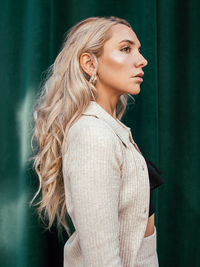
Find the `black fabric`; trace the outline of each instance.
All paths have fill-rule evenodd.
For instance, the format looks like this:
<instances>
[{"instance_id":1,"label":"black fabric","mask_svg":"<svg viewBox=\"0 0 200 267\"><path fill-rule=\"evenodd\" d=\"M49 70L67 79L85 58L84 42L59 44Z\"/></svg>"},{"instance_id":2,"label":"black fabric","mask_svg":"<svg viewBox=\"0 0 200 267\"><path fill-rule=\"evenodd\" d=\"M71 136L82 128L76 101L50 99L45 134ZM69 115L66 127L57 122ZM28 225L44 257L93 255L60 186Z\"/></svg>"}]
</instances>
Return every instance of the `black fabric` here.
<instances>
[{"instance_id":1,"label":"black fabric","mask_svg":"<svg viewBox=\"0 0 200 267\"><path fill-rule=\"evenodd\" d=\"M153 162L144 157L147 165L149 175L150 187L150 196L149 213L149 218L155 211L155 205L153 201L152 200L153 194L153 190L164 183L164 181L161 176L161 172Z\"/></svg>"}]
</instances>

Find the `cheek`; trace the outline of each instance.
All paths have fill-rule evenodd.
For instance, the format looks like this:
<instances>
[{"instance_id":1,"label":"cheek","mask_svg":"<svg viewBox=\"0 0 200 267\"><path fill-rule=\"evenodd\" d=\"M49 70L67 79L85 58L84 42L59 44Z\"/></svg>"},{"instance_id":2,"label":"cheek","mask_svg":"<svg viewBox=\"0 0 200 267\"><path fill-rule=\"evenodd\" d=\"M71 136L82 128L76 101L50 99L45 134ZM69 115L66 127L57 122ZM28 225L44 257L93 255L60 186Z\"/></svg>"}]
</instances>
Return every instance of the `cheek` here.
<instances>
[{"instance_id":1,"label":"cheek","mask_svg":"<svg viewBox=\"0 0 200 267\"><path fill-rule=\"evenodd\" d=\"M119 82L120 80L124 81L122 80L127 77L128 71L128 70L130 63L127 56L121 53L122 52L114 51L116 52L107 53L103 58L101 62L101 64L99 68L99 75L100 75L102 80L106 81L110 80L110 81L114 78L116 82Z\"/></svg>"},{"instance_id":2,"label":"cheek","mask_svg":"<svg viewBox=\"0 0 200 267\"><path fill-rule=\"evenodd\" d=\"M113 52L109 54L108 53L107 61L108 63L112 69L116 69L117 70L122 68L126 68L127 66L128 61L126 56L121 53L117 52Z\"/></svg>"}]
</instances>

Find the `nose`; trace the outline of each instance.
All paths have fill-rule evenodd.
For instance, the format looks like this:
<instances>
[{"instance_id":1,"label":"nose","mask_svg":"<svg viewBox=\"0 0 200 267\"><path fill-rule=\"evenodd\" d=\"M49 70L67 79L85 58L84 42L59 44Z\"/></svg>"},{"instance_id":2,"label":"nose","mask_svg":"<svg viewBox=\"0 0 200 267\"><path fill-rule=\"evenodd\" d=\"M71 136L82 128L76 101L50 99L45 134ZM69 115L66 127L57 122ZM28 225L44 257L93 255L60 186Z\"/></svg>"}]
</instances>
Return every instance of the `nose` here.
<instances>
[{"instance_id":1,"label":"nose","mask_svg":"<svg viewBox=\"0 0 200 267\"><path fill-rule=\"evenodd\" d=\"M145 67L148 63L148 61L143 57L144 60L142 61L144 61L143 66Z\"/></svg>"},{"instance_id":2,"label":"nose","mask_svg":"<svg viewBox=\"0 0 200 267\"><path fill-rule=\"evenodd\" d=\"M145 67L148 63L148 61L143 57L144 56L140 54L140 57L139 55L138 59L136 63L137 67L142 67L140 66Z\"/></svg>"}]
</instances>

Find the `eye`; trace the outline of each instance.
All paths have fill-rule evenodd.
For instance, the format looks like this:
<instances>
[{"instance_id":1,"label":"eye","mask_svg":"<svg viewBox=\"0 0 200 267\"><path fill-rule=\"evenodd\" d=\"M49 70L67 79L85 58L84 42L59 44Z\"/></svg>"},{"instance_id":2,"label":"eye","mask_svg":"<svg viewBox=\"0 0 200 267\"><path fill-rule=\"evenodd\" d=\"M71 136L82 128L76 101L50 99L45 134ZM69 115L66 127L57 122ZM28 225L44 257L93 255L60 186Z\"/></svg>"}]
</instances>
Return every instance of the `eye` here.
<instances>
[{"instance_id":1,"label":"eye","mask_svg":"<svg viewBox=\"0 0 200 267\"><path fill-rule=\"evenodd\" d=\"M131 48L132 47L127 46L123 48L119 51L129 51L126 49L128 48L130 52ZM125 49L126 50L124 50L124 49Z\"/></svg>"}]
</instances>

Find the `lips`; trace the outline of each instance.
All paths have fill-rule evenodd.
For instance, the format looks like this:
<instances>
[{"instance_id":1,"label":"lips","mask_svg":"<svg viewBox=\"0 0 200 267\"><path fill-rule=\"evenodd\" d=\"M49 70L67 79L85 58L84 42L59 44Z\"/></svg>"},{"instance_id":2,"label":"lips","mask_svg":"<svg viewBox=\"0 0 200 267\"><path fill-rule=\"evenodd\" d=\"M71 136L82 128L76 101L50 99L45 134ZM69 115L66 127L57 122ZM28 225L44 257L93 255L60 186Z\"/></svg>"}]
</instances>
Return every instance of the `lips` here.
<instances>
[{"instance_id":1,"label":"lips","mask_svg":"<svg viewBox=\"0 0 200 267\"><path fill-rule=\"evenodd\" d=\"M140 73L139 73L133 77L138 77L142 78L144 75L144 73L142 72Z\"/></svg>"}]
</instances>

